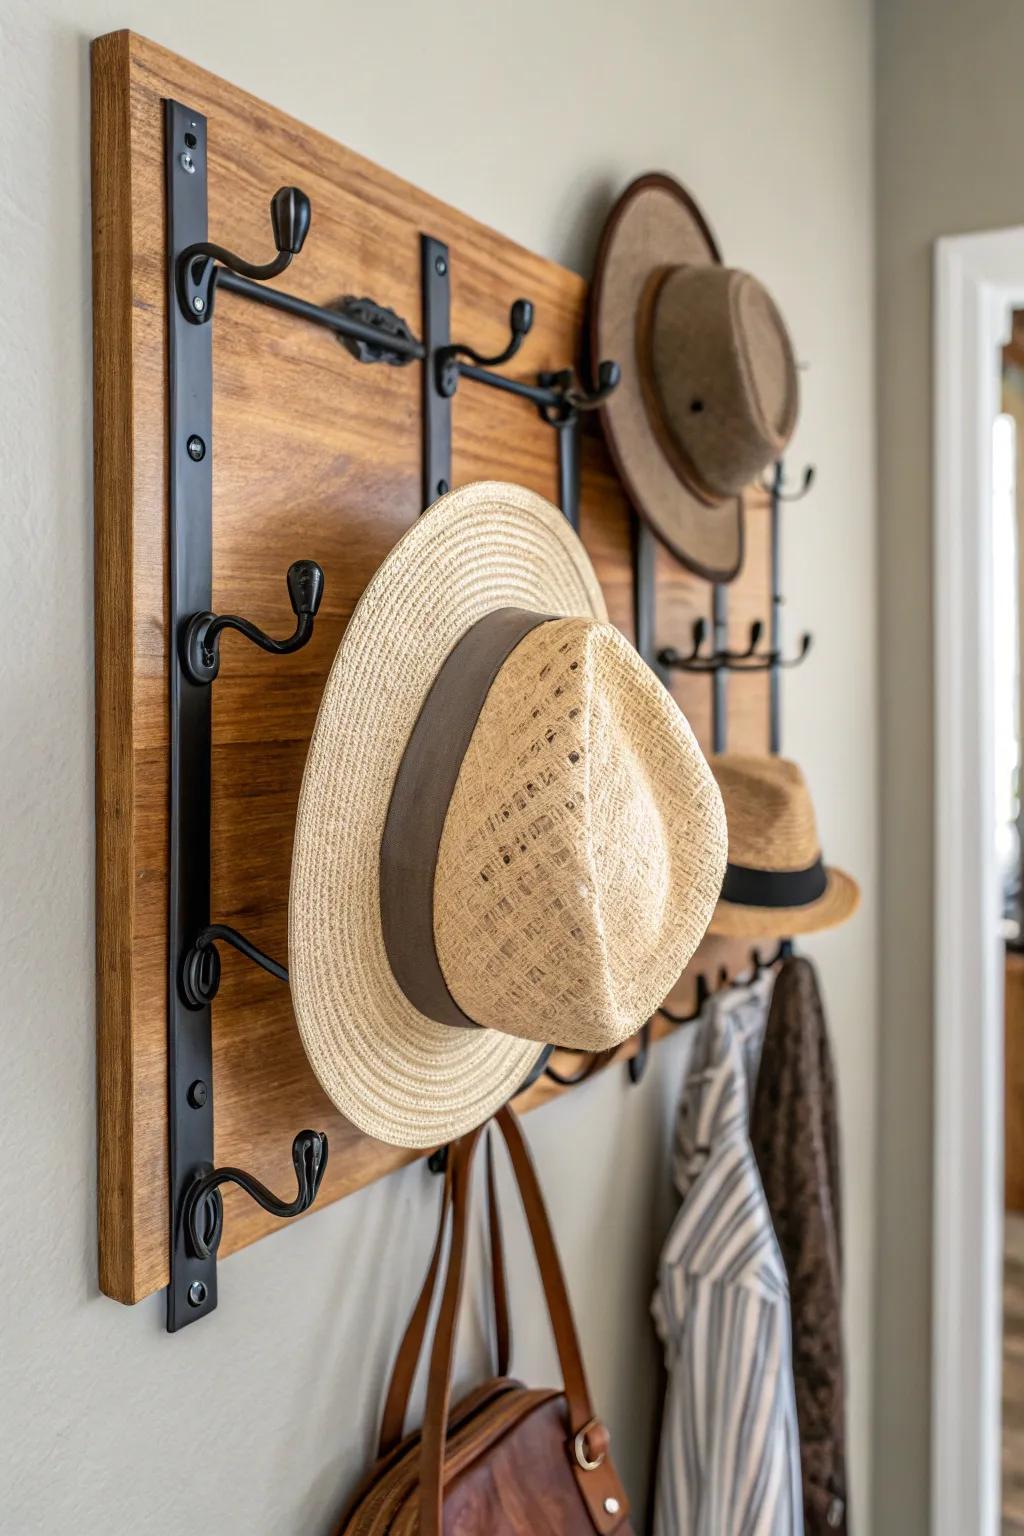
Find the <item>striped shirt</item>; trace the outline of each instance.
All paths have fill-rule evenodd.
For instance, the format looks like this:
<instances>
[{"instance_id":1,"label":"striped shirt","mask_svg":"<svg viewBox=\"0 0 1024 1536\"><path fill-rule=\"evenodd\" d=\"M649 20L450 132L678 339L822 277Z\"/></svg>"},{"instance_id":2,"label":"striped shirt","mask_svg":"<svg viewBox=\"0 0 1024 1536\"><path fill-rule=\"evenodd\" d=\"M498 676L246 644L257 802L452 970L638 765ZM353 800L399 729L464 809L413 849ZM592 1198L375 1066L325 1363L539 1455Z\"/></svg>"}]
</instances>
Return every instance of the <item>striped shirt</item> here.
<instances>
[{"instance_id":1,"label":"striped shirt","mask_svg":"<svg viewBox=\"0 0 1024 1536\"><path fill-rule=\"evenodd\" d=\"M788 1283L748 1136L749 1110L767 1014L769 980L764 983L713 999L700 1025L677 1123L673 1176L683 1202L661 1254L653 1312L665 1349L669 1376L659 1456L654 1536L803 1536L799 1441L793 1384Z\"/></svg>"}]
</instances>

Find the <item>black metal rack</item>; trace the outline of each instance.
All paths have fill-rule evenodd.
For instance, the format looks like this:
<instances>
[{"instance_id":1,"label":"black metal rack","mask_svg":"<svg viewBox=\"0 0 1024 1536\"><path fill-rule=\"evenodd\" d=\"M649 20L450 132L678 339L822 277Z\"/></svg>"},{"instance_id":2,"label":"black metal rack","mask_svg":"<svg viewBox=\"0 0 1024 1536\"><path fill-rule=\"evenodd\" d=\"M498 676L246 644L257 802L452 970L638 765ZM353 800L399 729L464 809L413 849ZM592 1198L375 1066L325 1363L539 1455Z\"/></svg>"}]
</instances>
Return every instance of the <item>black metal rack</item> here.
<instances>
[{"instance_id":1,"label":"black metal rack","mask_svg":"<svg viewBox=\"0 0 1024 1536\"><path fill-rule=\"evenodd\" d=\"M771 606L768 651L759 650L765 628L763 619L752 622L746 648L732 651L728 645L727 586L712 583L712 631L710 648L706 648L708 626L704 617L694 621L690 652L657 646L655 602L655 536L641 519L634 518L634 601L638 651L664 682L670 670L708 674L713 684L712 736L714 754L727 750L727 676L732 672L767 672L769 676L769 751L774 754L781 752L781 673L802 663L811 651L813 636L803 632L796 654L788 658L783 653L781 559L781 510L783 502L795 502L807 495L815 480L814 466L806 466L795 491L786 490L786 467L781 459L774 464L771 478L762 486L769 497ZM792 941L782 939L775 954L765 960L757 949L751 950L751 974L731 979L724 970L719 976L717 990L750 985L760 973L792 954ZM696 1004L693 1013L682 1015L661 1006L656 1013L676 1027L698 1021L712 992L703 973L696 978ZM627 1062L630 1081L635 1084L642 1079L648 1062L652 1020L648 1020L641 1030L637 1052ZM596 1059L572 1081L582 1081L599 1063Z\"/></svg>"},{"instance_id":2,"label":"black metal rack","mask_svg":"<svg viewBox=\"0 0 1024 1536\"><path fill-rule=\"evenodd\" d=\"M533 305L521 297L510 305L508 344L488 357L466 343L452 343L450 335L450 255L446 244L427 234L421 236L422 338L398 314L370 297L350 296L323 307L266 284L299 256L311 225L311 202L297 187L280 188L269 206L275 256L256 264L207 239L207 123L202 114L170 99L164 103L169 317L170 617L174 642L170 682L169 1118L171 1249L167 1326L173 1332L210 1312L217 1305L216 1254L223 1222L220 1186L232 1181L278 1218L301 1215L316 1199L327 1163L327 1136L303 1129L292 1146L298 1188L294 1200L282 1200L244 1170L214 1166L211 1006L220 982L219 944L226 944L285 983L288 971L231 926L210 921L211 687L218 675L221 637L232 630L274 655L291 654L310 640L323 593L324 573L312 558L295 562L286 574L296 629L286 639L274 639L246 618L212 613L212 324L218 292L267 306L332 332L359 364L404 367L418 362L423 370L422 499L425 507L450 488L452 402L463 379L515 395L530 403L557 433L561 508L574 528L579 526L580 418L607 398L620 380L616 362L600 362L595 389L586 389L570 367L526 382L495 372L517 354L533 323ZM541 1053L529 1081L543 1070L551 1050Z\"/></svg>"},{"instance_id":3,"label":"black metal rack","mask_svg":"<svg viewBox=\"0 0 1024 1536\"><path fill-rule=\"evenodd\" d=\"M803 633L796 653L788 658L783 652L781 570L781 503L802 499L814 484L814 467L805 468L797 491L787 492L784 462L779 459L765 488L770 500L771 607L768 651L759 649L766 627L763 619L752 622L746 648L732 651L728 644L728 586L713 582L711 642L707 647L708 626L705 618L694 620L691 649L684 653L671 646L658 647L656 637L655 580L656 537L642 520L635 519L634 599L638 650L663 681L672 670L709 675L713 686L712 736L714 754L727 750L727 680L730 673L765 672L769 674L769 724L770 752L778 753L781 741L781 672L802 664L812 649L813 636Z\"/></svg>"}]
</instances>

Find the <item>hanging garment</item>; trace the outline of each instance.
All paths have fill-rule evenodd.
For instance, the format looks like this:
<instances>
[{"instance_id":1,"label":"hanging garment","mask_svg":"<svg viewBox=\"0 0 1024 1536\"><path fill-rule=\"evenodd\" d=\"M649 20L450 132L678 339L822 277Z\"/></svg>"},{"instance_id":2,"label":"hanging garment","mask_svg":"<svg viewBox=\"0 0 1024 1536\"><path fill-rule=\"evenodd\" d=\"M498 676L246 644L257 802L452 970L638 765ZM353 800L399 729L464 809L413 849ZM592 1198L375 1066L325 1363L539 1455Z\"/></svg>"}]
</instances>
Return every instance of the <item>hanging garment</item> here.
<instances>
[{"instance_id":1,"label":"hanging garment","mask_svg":"<svg viewBox=\"0 0 1024 1536\"><path fill-rule=\"evenodd\" d=\"M805 958L791 958L782 965L775 983L751 1117L750 1137L789 1279L795 1388L800 1436L806 1531L812 1536L848 1531L845 1443L845 1392L841 1315L841 1219L836 1088L830 1046L815 969Z\"/></svg>"},{"instance_id":2,"label":"hanging garment","mask_svg":"<svg viewBox=\"0 0 1024 1536\"><path fill-rule=\"evenodd\" d=\"M748 1137L749 1112L767 1014L767 987L760 985L713 999L700 1025L677 1123L673 1176L683 1202L661 1254L653 1314L666 1351L668 1382L659 1455L654 1536L803 1536L798 1432L792 1378L789 1297L786 1274Z\"/></svg>"}]
</instances>

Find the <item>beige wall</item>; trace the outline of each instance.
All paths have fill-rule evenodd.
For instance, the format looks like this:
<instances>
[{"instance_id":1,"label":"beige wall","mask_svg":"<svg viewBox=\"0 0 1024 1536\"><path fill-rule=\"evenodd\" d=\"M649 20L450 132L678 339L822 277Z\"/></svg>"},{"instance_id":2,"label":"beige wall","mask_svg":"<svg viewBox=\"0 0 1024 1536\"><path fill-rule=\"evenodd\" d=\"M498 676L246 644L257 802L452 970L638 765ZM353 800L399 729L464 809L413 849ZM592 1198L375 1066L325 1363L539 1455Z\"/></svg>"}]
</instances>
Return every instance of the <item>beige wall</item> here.
<instances>
[{"instance_id":1,"label":"beige wall","mask_svg":"<svg viewBox=\"0 0 1024 1536\"><path fill-rule=\"evenodd\" d=\"M656 0L502 4L220 0L2 0L0 19L4 257L0 555L0 795L0 1042L0 1294L0 1528L14 1536L61 1531L172 1536L200 1527L224 1536L323 1532L367 1456L388 1360L424 1260L437 1192L421 1165L223 1263L218 1314L174 1339L164 1336L159 1299L127 1311L96 1295L94 1206L90 347L87 38L129 24L326 131L546 254L586 268L608 200L634 172L664 166L696 190L732 259L759 272L776 292L810 368L795 461L815 460L821 489L787 520L786 555L790 624L817 632L814 658L786 681L787 743L811 774L829 852L864 882L865 908L844 930L806 946L820 960L839 1056L845 1135L855 1500L868 1506L875 1048L875 556L873 514L871 24L869 0ZM653 1259L668 1207L665 1142L686 1048L681 1040L661 1051L641 1090L628 1091L621 1071L532 1117L528 1127L557 1221L593 1379L631 1489L643 1489L655 1403L653 1350L647 1316ZM522 1245L516 1255L518 1369L542 1382L554 1369ZM463 1379L481 1362L479 1317L469 1317Z\"/></svg>"},{"instance_id":2,"label":"beige wall","mask_svg":"<svg viewBox=\"0 0 1024 1536\"><path fill-rule=\"evenodd\" d=\"M1021 147L1024 142L1024 103L1018 70L1024 51L1024 7L1012 0L881 0L876 9L879 449L879 517L881 628L882 901L878 1289L875 1413L876 1536L916 1536L927 1529L929 1410L932 1042L931 1035L932 708L931 585L931 266L933 241L940 236L1020 223L1024 217Z\"/></svg>"}]
</instances>

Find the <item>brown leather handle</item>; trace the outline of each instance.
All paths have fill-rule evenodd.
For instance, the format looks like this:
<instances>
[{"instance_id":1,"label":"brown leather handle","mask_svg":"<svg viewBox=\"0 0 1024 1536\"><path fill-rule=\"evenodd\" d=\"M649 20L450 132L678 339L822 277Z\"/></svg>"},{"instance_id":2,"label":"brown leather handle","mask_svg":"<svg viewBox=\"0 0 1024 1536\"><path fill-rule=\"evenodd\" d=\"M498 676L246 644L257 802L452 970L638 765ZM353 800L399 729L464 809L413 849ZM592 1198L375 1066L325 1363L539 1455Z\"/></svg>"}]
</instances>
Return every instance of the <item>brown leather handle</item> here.
<instances>
[{"instance_id":1,"label":"brown leather handle","mask_svg":"<svg viewBox=\"0 0 1024 1536\"><path fill-rule=\"evenodd\" d=\"M436 1240L422 1288L412 1312L396 1356L382 1417L377 1458L389 1455L402 1440L411 1391L421 1353L437 1280L452 1195L452 1177L455 1147L449 1150L445 1172ZM488 1216L498 1376L507 1376L510 1361L511 1335L503 1240L494 1174L493 1148L487 1136Z\"/></svg>"},{"instance_id":2,"label":"brown leather handle","mask_svg":"<svg viewBox=\"0 0 1024 1536\"><path fill-rule=\"evenodd\" d=\"M472 1164L480 1132L478 1128L463 1137L448 1156L452 1165L452 1226L447 1275L433 1343L420 1450L420 1536L443 1536L443 1506L444 1456L447 1437L453 1361L458 1317L462 1294L467 1217L470 1201Z\"/></svg>"},{"instance_id":3,"label":"brown leather handle","mask_svg":"<svg viewBox=\"0 0 1024 1536\"><path fill-rule=\"evenodd\" d=\"M519 1123L512 1111L506 1106L499 1111L496 1117L508 1149L530 1231L541 1277L563 1378L573 1435L589 1424L594 1415L567 1286L534 1165Z\"/></svg>"},{"instance_id":4,"label":"brown leather handle","mask_svg":"<svg viewBox=\"0 0 1024 1536\"><path fill-rule=\"evenodd\" d=\"M457 1323L463 1283L466 1226L471 1192L472 1164L480 1134L479 1128L463 1138L449 1158L452 1165L452 1239L445 1287L433 1345L420 1454L420 1536L443 1536L444 1463ZM496 1118L508 1148L537 1259L562 1372L573 1437L592 1425L594 1417L567 1290L536 1174L517 1120L507 1107L499 1111Z\"/></svg>"}]
</instances>

